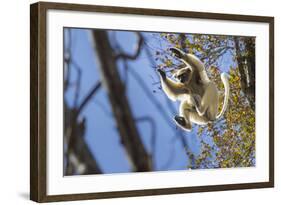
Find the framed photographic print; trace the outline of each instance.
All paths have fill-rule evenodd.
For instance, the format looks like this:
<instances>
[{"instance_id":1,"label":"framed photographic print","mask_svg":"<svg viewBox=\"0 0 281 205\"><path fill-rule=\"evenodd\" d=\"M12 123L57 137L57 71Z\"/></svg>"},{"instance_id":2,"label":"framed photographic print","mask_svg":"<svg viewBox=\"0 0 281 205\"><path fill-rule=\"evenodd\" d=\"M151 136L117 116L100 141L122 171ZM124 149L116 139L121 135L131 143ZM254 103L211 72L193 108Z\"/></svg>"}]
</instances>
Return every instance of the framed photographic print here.
<instances>
[{"instance_id":1,"label":"framed photographic print","mask_svg":"<svg viewBox=\"0 0 281 205\"><path fill-rule=\"evenodd\" d=\"M39 2L31 5L30 33L31 43L30 57L31 63L31 139L30 196L33 201L43 202L184 193L274 187L274 17L163 10Z\"/></svg>"}]
</instances>

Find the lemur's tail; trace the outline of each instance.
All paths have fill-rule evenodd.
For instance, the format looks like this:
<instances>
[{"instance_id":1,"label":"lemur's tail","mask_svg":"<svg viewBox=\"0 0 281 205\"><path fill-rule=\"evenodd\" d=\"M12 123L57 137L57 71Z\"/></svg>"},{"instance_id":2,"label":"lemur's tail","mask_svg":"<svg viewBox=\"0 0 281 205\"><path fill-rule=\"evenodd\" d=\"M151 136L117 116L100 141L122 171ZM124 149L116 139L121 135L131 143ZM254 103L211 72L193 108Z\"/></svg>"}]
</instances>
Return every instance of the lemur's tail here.
<instances>
[{"instance_id":1,"label":"lemur's tail","mask_svg":"<svg viewBox=\"0 0 281 205\"><path fill-rule=\"evenodd\" d=\"M224 101L223 106L221 112L217 115L216 119L218 119L223 115L227 108L228 102L230 91L229 83L228 78L228 74L224 73L222 73L221 76L222 81L224 85L225 93Z\"/></svg>"}]
</instances>

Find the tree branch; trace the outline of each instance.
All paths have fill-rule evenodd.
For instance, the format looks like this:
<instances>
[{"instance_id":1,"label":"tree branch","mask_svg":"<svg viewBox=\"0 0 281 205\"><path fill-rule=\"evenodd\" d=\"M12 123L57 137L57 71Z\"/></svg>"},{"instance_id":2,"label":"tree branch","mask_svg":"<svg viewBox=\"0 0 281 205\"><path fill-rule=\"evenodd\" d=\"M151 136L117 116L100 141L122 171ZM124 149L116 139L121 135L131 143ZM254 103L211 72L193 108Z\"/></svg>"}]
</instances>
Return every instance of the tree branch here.
<instances>
[{"instance_id":1,"label":"tree branch","mask_svg":"<svg viewBox=\"0 0 281 205\"><path fill-rule=\"evenodd\" d=\"M239 71L241 79L240 81L241 85L241 88L245 95L246 95L252 109L253 110L255 110L255 58L255 54L251 54L253 55L251 56L243 56L241 52L241 49L239 43L240 39L236 36L234 39L236 51L237 61ZM251 46L245 42L246 49L248 49L247 53L248 52L252 52L254 53L255 51L254 47ZM245 59L250 62L245 63ZM247 79L251 80L248 84ZM247 77L248 74L251 77Z\"/></svg>"},{"instance_id":2,"label":"tree branch","mask_svg":"<svg viewBox=\"0 0 281 205\"><path fill-rule=\"evenodd\" d=\"M81 82L82 69L81 68L76 62L76 61L73 60L73 58L70 58L70 62L71 62L74 68L76 68L77 74L76 84L75 88L74 103L74 107L77 107L78 103L80 90Z\"/></svg>"},{"instance_id":3,"label":"tree branch","mask_svg":"<svg viewBox=\"0 0 281 205\"><path fill-rule=\"evenodd\" d=\"M100 87L101 83L98 82L89 93L83 100L79 107L78 102L80 90L82 68L76 63L72 57L71 49L73 49L72 46L71 30L67 29L66 34L70 35L69 36L69 41L65 50L64 57L64 69L66 73L64 81L64 96L66 91L70 84L71 66L77 71L77 78L75 83L76 85L74 96L74 101L72 109L68 105L64 97L64 175L83 174L98 174L103 173L99 166L95 157L91 152L89 147L84 138L86 126L86 121L85 117L81 122L78 119L79 114Z\"/></svg>"},{"instance_id":4,"label":"tree branch","mask_svg":"<svg viewBox=\"0 0 281 205\"><path fill-rule=\"evenodd\" d=\"M144 146L142 142L135 124L126 95L124 91L124 86L121 80L119 75L113 50L110 46L109 40L106 31L100 30L93 30L92 35L94 46L98 60L100 65L99 67L101 75L104 80L103 82L106 89L108 93L110 101L120 135L121 141L125 148L131 163L132 163L134 171L152 171L151 159Z\"/></svg>"},{"instance_id":5,"label":"tree branch","mask_svg":"<svg viewBox=\"0 0 281 205\"><path fill-rule=\"evenodd\" d=\"M82 174L98 174L103 173L99 166L96 159L92 153L91 153L90 149L85 141L84 137L86 126L86 120L85 118L80 122L78 122L76 117L74 122L74 116L78 115L77 114L75 109L70 109L65 103L64 108L65 111L64 116L65 119L64 124L64 144L65 159L64 157L65 163L65 175Z\"/></svg>"},{"instance_id":6,"label":"tree branch","mask_svg":"<svg viewBox=\"0 0 281 205\"><path fill-rule=\"evenodd\" d=\"M99 89L101 87L101 83L99 80L92 88L86 96L82 101L80 105L77 109L77 114L76 118L78 116L88 102L94 95Z\"/></svg>"},{"instance_id":7,"label":"tree branch","mask_svg":"<svg viewBox=\"0 0 281 205\"><path fill-rule=\"evenodd\" d=\"M129 54L124 52L120 52L119 54L115 55L115 58L116 60L121 58L129 60L133 60L137 59L141 52L142 47L144 40L141 34L137 32L136 34L138 35L138 41L135 52L133 54ZM118 47L120 48L119 45Z\"/></svg>"},{"instance_id":8,"label":"tree branch","mask_svg":"<svg viewBox=\"0 0 281 205\"><path fill-rule=\"evenodd\" d=\"M145 122L149 123L151 130L150 128L151 132L151 138L150 136L151 142L151 155L154 156L155 156L156 150L156 135L157 137L156 128L157 126L154 119L152 117L146 116L142 116L144 117L140 117L135 119L136 123L141 122Z\"/></svg>"},{"instance_id":9,"label":"tree branch","mask_svg":"<svg viewBox=\"0 0 281 205\"><path fill-rule=\"evenodd\" d=\"M68 34L68 40L69 40L66 47L65 46L64 59L64 70L65 74L64 79L64 91L66 91L67 90L69 86L70 72L71 72L70 69L70 64L71 48L72 43L71 36L71 31L68 29L66 29L66 34Z\"/></svg>"}]
</instances>

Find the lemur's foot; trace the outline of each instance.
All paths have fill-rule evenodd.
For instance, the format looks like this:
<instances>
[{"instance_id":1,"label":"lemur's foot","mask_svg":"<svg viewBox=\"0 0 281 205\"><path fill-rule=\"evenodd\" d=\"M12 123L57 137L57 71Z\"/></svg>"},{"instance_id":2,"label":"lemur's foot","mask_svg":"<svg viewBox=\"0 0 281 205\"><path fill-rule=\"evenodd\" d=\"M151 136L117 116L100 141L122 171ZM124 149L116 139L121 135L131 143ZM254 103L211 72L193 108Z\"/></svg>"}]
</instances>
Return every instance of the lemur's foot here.
<instances>
[{"instance_id":1,"label":"lemur's foot","mask_svg":"<svg viewBox=\"0 0 281 205\"><path fill-rule=\"evenodd\" d=\"M177 48L173 47L168 49L172 52L172 55L178 58L182 59L184 55L184 53L180 50Z\"/></svg>"},{"instance_id":2,"label":"lemur's foot","mask_svg":"<svg viewBox=\"0 0 281 205\"><path fill-rule=\"evenodd\" d=\"M174 119L176 122L177 123L182 126L185 126L186 125L186 121L185 121L184 117L181 117L177 115L174 117Z\"/></svg>"},{"instance_id":3,"label":"lemur's foot","mask_svg":"<svg viewBox=\"0 0 281 205\"><path fill-rule=\"evenodd\" d=\"M157 71L164 80L166 77L166 73L161 69L157 69Z\"/></svg>"}]
</instances>

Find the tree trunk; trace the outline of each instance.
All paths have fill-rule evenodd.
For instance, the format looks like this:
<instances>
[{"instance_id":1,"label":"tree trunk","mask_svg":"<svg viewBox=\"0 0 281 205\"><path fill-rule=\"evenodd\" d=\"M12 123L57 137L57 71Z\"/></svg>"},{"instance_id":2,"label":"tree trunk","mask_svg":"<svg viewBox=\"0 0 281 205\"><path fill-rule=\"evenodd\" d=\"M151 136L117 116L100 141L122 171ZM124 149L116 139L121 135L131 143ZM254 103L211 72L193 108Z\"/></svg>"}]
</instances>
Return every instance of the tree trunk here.
<instances>
[{"instance_id":1,"label":"tree trunk","mask_svg":"<svg viewBox=\"0 0 281 205\"><path fill-rule=\"evenodd\" d=\"M246 96L252 109L255 110L255 43L250 39L244 39L241 37L235 37L234 41L235 43L236 52L238 67L241 78L241 86L242 90ZM248 52L246 52L242 53L242 49L240 45L240 41L245 46L244 50Z\"/></svg>"},{"instance_id":2,"label":"tree trunk","mask_svg":"<svg viewBox=\"0 0 281 205\"><path fill-rule=\"evenodd\" d=\"M106 31L98 30L93 30L92 33L92 37L99 65L103 85L107 90L113 113L115 117L120 136L121 141L127 153L129 159L132 164L133 170L138 172L145 171L152 171L151 162L151 158L145 149L140 137L134 121L126 95L125 91L124 86L118 72L116 63L116 59L113 51L110 45L108 37Z\"/></svg>"}]
</instances>

